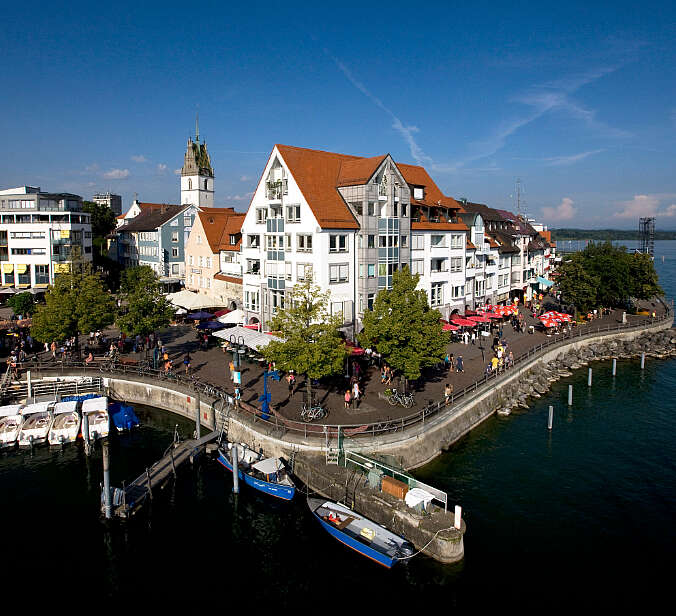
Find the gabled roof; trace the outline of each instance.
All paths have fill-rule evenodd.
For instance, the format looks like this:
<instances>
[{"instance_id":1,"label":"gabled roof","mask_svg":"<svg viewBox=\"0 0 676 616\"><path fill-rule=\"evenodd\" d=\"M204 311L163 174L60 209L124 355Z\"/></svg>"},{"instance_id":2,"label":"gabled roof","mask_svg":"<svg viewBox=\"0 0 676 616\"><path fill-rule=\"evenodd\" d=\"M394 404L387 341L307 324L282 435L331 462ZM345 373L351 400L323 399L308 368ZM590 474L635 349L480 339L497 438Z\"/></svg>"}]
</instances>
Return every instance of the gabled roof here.
<instances>
[{"instance_id":1,"label":"gabled roof","mask_svg":"<svg viewBox=\"0 0 676 616\"><path fill-rule=\"evenodd\" d=\"M219 252L223 235L226 229L237 229L231 233L241 233L241 225L245 215L241 214L235 212L234 208L206 208L206 209L197 213L208 244L214 254ZM229 247L230 250L239 250L239 241L236 247Z\"/></svg>"},{"instance_id":2,"label":"gabled roof","mask_svg":"<svg viewBox=\"0 0 676 616\"><path fill-rule=\"evenodd\" d=\"M412 186L424 187L424 199L420 200L414 199L412 193L411 200L411 205L422 205L430 207L443 207L455 209L461 212L463 211L461 204L451 197L445 196L422 166L397 163L397 165L407 183Z\"/></svg>"},{"instance_id":3,"label":"gabled roof","mask_svg":"<svg viewBox=\"0 0 676 616\"><path fill-rule=\"evenodd\" d=\"M337 186L363 185L369 181L378 168L387 157L386 155L376 157L355 159L342 161L339 174Z\"/></svg>"},{"instance_id":4,"label":"gabled roof","mask_svg":"<svg viewBox=\"0 0 676 616\"><path fill-rule=\"evenodd\" d=\"M151 209L141 212L137 217L133 218L124 225L118 228L118 233L127 232L152 231L165 224L189 206L169 205L165 205L160 209Z\"/></svg>"},{"instance_id":5,"label":"gabled roof","mask_svg":"<svg viewBox=\"0 0 676 616\"><path fill-rule=\"evenodd\" d=\"M229 216L223 229L219 243L218 249L228 251L239 251L241 246L241 241L242 237L241 230L246 215L243 213L236 213L233 215ZM236 236L236 244L234 245L230 243L230 236L232 235Z\"/></svg>"},{"instance_id":6,"label":"gabled roof","mask_svg":"<svg viewBox=\"0 0 676 616\"><path fill-rule=\"evenodd\" d=\"M466 201L460 201L461 204L465 211L480 214L485 221L504 221L504 217L500 214L498 210L491 208L484 204L477 203Z\"/></svg>"},{"instance_id":7,"label":"gabled roof","mask_svg":"<svg viewBox=\"0 0 676 616\"><path fill-rule=\"evenodd\" d=\"M342 163L359 159L360 157L339 154L317 150L313 150L277 144L276 147L286 164L321 227L332 229L358 229L359 225L337 189Z\"/></svg>"}]
</instances>

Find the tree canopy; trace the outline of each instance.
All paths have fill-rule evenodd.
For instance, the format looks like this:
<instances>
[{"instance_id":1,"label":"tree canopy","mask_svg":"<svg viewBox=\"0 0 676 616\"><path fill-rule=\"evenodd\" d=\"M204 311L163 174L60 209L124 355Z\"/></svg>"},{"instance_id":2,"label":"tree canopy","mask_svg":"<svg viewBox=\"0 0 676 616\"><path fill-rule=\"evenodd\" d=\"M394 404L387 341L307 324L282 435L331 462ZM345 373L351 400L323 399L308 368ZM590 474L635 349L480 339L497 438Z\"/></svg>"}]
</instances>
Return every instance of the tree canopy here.
<instances>
[{"instance_id":1,"label":"tree canopy","mask_svg":"<svg viewBox=\"0 0 676 616\"><path fill-rule=\"evenodd\" d=\"M7 305L12 308L13 312L17 315L29 315L33 313L36 307L33 295L27 292L22 292L14 295L7 300Z\"/></svg>"},{"instance_id":2,"label":"tree canopy","mask_svg":"<svg viewBox=\"0 0 676 616\"><path fill-rule=\"evenodd\" d=\"M558 286L562 293L564 301L574 304L578 310L586 311L596 306L622 306L631 298L646 299L663 294L652 260L648 254L629 253L625 247L617 247L608 242L603 243L591 243L582 251L569 256L559 268Z\"/></svg>"},{"instance_id":3,"label":"tree canopy","mask_svg":"<svg viewBox=\"0 0 676 616\"><path fill-rule=\"evenodd\" d=\"M312 380L342 372L347 352L345 345L338 332L341 321L337 316L330 316L327 309L329 293L321 293L308 277L306 281L293 287L286 297L286 307L278 311L271 323L271 330L280 332L285 341L272 341L262 352L266 360L275 362L276 367L286 371L293 370L306 376L308 400L312 400Z\"/></svg>"},{"instance_id":4,"label":"tree canopy","mask_svg":"<svg viewBox=\"0 0 676 616\"><path fill-rule=\"evenodd\" d=\"M83 332L95 331L113 323L115 316L115 303L113 297L106 291L100 274L91 272L87 267L79 271L66 274L59 274L45 296L45 305L38 306L33 317L31 332L34 338L42 342L61 341Z\"/></svg>"},{"instance_id":5,"label":"tree canopy","mask_svg":"<svg viewBox=\"0 0 676 616\"><path fill-rule=\"evenodd\" d=\"M94 202L85 200L83 203L83 211L91 214L92 235L96 238L103 238L112 232L116 226L116 219L115 214L111 208L104 204L98 204Z\"/></svg>"},{"instance_id":6,"label":"tree canopy","mask_svg":"<svg viewBox=\"0 0 676 616\"><path fill-rule=\"evenodd\" d=\"M161 292L161 285L155 272L148 266L138 266L125 269L122 273L121 288L120 294L126 305L126 310L118 316L116 324L126 335L147 334L168 326L175 313L175 308Z\"/></svg>"},{"instance_id":7,"label":"tree canopy","mask_svg":"<svg viewBox=\"0 0 676 616\"><path fill-rule=\"evenodd\" d=\"M450 335L442 330L441 315L438 310L429 308L426 292L416 289L420 275L411 275L407 266L404 269L393 274L392 289L382 290L376 295L373 310L365 313L363 320L363 329L358 338L363 346L369 346L377 351L393 369L403 374L406 379L418 379L424 368L432 366L443 360Z\"/></svg>"}]
</instances>

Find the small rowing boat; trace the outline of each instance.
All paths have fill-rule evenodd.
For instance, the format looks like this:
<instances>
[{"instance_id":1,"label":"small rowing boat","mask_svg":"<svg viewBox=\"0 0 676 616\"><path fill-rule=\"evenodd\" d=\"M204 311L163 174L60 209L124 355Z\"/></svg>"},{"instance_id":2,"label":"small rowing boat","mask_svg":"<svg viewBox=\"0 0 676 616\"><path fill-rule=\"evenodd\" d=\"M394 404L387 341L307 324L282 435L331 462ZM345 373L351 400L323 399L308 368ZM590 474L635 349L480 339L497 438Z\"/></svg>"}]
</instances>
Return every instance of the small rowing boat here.
<instances>
[{"instance_id":1,"label":"small rowing boat","mask_svg":"<svg viewBox=\"0 0 676 616\"><path fill-rule=\"evenodd\" d=\"M307 502L312 513L326 531L345 545L385 567L390 568L399 560L413 555L414 549L410 542L343 505L327 500L308 497Z\"/></svg>"},{"instance_id":2,"label":"small rowing boat","mask_svg":"<svg viewBox=\"0 0 676 616\"><path fill-rule=\"evenodd\" d=\"M292 500L295 494L295 485L289 476L283 463L280 458L263 458L262 454L256 452L241 444L237 444L238 476L247 485L259 491L284 500ZM229 471L233 472L232 457L232 443L228 443L224 446L219 447L217 461Z\"/></svg>"},{"instance_id":3,"label":"small rowing boat","mask_svg":"<svg viewBox=\"0 0 676 616\"><path fill-rule=\"evenodd\" d=\"M18 441L19 447L31 447L46 442L54 420L53 408L54 402L51 401L47 402L40 402L28 405L23 408L21 412L24 417L24 421L19 433L19 437Z\"/></svg>"},{"instance_id":4,"label":"small rowing boat","mask_svg":"<svg viewBox=\"0 0 676 616\"><path fill-rule=\"evenodd\" d=\"M88 442L97 440L108 436L110 428L110 421L108 409L108 400L106 396L86 399L82 401L83 429L83 438ZM88 430L88 434L85 434L85 414L87 420Z\"/></svg>"},{"instance_id":5,"label":"small rowing boat","mask_svg":"<svg viewBox=\"0 0 676 616\"><path fill-rule=\"evenodd\" d=\"M24 418L20 411L24 408L24 404L14 404L0 407L0 449L4 449L14 447L18 439L19 434Z\"/></svg>"}]
</instances>

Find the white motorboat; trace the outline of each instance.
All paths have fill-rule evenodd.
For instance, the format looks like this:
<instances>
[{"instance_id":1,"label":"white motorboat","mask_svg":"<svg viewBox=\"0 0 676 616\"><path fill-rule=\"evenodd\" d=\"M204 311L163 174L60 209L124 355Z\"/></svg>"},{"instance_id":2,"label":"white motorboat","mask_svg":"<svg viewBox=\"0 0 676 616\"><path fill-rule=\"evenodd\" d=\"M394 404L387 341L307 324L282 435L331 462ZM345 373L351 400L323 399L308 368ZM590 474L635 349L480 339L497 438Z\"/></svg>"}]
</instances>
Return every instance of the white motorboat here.
<instances>
[{"instance_id":1,"label":"white motorboat","mask_svg":"<svg viewBox=\"0 0 676 616\"><path fill-rule=\"evenodd\" d=\"M80 402L76 400L73 401L59 402L54 405L54 421L48 437L50 446L56 446L76 441L80 431L81 419L78 410Z\"/></svg>"},{"instance_id":2,"label":"white motorboat","mask_svg":"<svg viewBox=\"0 0 676 616\"><path fill-rule=\"evenodd\" d=\"M83 438L87 441L94 441L108 436L110 427L110 421L108 409L108 400L106 396L87 399L83 401L81 409L83 418L82 423L82 430ZM88 434L85 434L85 414L88 426Z\"/></svg>"},{"instance_id":3,"label":"white motorboat","mask_svg":"<svg viewBox=\"0 0 676 616\"><path fill-rule=\"evenodd\" d=\"M23 424L20 429L18 443L20 447L31 447L46 442L54 420L53 410L54 402L48 401L31 404L24 407L21 412L24 418Z\"/></svg>"},{"instance_id":4,"label":"white motorboat","mask_svg":"<svg viewBox=\"0 0 676 616\"><path fill-rule=\"evenodd\" d=\"M20 411L24 408L24 404L16 404L0 407L0 449L10 448L16 445L21 427L24 419Z\"/></svg>"}]
</instances>

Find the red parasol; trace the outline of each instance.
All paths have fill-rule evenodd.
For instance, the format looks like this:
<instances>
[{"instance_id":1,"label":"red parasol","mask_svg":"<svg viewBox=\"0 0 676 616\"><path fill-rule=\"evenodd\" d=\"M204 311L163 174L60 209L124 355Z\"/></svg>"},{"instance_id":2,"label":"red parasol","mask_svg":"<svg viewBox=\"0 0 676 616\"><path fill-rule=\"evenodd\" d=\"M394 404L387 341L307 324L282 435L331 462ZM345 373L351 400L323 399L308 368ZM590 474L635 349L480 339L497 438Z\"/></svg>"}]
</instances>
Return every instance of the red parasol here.
<instances>
[{"instance_id":1,"label":"red parasol","mask_svg":"<svg viewBox=\"0 0 676 616\"><path fill-rule=\"evenodd\" d=\"M470 320L474 321L478 323L489 323L490 319L485 316L468 316L467 319Z\"/></svg>"},{"instance_id":2,"label":"red parasol","mask_svg":"<svg viewBox=\"0 0 676 616\"><path fill-rule=\"evenodd\" d=\"M466 327L474 327L478 324L477 323L473 321L459 317L452 319L452 324L459 326Z\"/></svg>"},{"instance_id":3,"label":"red parasol","mask_svg":"<svg viewBox=\"0 0 676 616\"><path fill-rule=\"evenodd\" d=\"M459 327L448 323L447 323L442 326L442 331L456 331L460 329Z\"/></svg>"}]
</instances>

